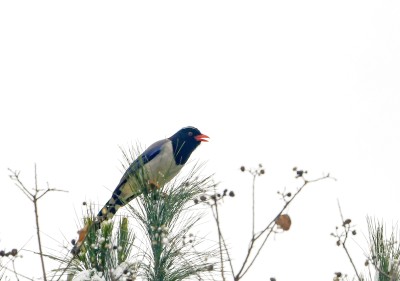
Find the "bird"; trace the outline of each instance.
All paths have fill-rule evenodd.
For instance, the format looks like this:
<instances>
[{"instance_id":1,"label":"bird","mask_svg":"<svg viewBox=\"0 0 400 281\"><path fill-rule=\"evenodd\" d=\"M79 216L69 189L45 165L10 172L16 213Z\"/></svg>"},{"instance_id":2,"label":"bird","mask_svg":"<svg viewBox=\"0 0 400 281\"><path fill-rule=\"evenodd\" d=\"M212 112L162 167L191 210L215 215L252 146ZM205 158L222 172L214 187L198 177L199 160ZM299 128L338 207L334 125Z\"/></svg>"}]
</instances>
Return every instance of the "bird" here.
<instances>
[{"instance_id":1,"label":"bird","mask_svg":"<svg viewBox=\"0 0 400 281\"><path fill-rule=\"evenodd\" d=\"M98 229L102 221L111 219L119 209L127 204L135 198L149 189L150 191L155 188L159 189L175 177L186 163L196 148L203 142L208 142L209 137L201 133L196 127L188 126L181 129L168 138L157 141L151 145L131 163L113 192L111 197L99 212L94 222ZM79 253L79 249L83 243L90 226L86 225L79 232L79 237L71 252L75 254Z\"/></svg>"}]
</instances>

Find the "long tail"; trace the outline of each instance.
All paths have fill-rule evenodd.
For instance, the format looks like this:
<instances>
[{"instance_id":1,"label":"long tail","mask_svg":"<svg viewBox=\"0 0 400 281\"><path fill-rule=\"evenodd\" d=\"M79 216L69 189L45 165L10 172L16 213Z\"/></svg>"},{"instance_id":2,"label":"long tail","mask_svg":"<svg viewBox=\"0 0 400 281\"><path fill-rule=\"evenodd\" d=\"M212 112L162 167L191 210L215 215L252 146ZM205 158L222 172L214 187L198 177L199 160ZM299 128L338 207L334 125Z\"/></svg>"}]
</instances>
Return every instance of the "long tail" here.
<instances>
[{"instance_id":1,"label":"long tail","mask_svg":"<svg viewBox=\"0 0 400 281\"><path fill-rule=\"evenodd\" d=\"M74 256L78 254L82 246L89 231L93 228L95 228L95 230L100 229L101 223L106 220L112 219L114 215L115 215L119 208L123 207L127 203L125 203L114 193L113 195L99 212L96 217L91 224L86 224L82 229L78 231L79 236L71 252Z\"/></svg>"},{"instance_id":2,"label":"long tail","mask_svg":"<svg viewBox=\"0 0 400 281\"><path fill-rule=\"evenodd\" d=\"M110 219L115 215L119 208L123 207L125 205L123 201L119 198L113 194L113 196L103 207L99 212L97 215L97 220L101 221L99 222Z\"/></svg>"},{"instance_id":3,"label":"long tail","mask_svg":"<svg viewBox=\"0 0 400 281\"><path fill-rule=\"evenodd\" d=\"M79 253L80 249L84 242L88 232L89 232L93 226L96 230L100 228L102 222L111 219L115 215L119 208L123 207L142 192L141 190L138 191L127 184L127 179L123 179L119 184L108 201L101 209L94 220L90 225L86 224L79 232L78 230L79 236L78 240L71 251L72 255L76 255Z\"/></svg>"}]
</instances>

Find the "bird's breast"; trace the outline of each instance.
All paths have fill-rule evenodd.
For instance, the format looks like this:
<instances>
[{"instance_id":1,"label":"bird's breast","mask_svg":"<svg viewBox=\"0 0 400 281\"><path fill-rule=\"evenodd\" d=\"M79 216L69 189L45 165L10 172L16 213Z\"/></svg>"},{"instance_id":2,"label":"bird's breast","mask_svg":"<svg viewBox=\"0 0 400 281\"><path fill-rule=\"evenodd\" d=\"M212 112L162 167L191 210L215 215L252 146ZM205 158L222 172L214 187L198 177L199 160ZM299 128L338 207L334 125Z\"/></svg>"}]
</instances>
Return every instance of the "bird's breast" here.
<instances>
[{"instance_id":1,"label":"bird's breast","mask_svg":"<svg viewBox=\"0 0 400 281\"><path fill-rule=\"evenodd\" d=\"M172 143L168 141L163 147L158 155L153 159L144 165L145 170L146 168L146 173L151 181L155 182L162 186L168 182L174 177L178 174L182 167L182 165L176 165L174 158L173 151Z\"/></svg>"}]
</instances>

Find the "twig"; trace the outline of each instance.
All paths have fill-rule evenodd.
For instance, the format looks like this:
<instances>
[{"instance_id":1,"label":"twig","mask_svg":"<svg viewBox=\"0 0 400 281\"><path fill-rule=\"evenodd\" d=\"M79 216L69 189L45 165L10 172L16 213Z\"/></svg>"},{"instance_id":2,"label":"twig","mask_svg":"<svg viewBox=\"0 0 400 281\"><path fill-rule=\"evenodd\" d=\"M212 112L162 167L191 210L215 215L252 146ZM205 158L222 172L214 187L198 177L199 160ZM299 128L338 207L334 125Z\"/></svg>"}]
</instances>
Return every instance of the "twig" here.
<instances>
[{"instance_id":1,"label":"twig","mask_svg":"<svg viewBox=\"0 0 400 281\"><path fill-rule=\"evenodd\" d=\"M330 178L336 180L328 175L312 180L306 180L303 175L299 176L304 180L303 184L285 204L276 217L258 234L256 234L251 238L246 257L245 258L239 271L234 278L235 281L240 280L248 271L252 266L259 255L264 246L272 232L274 227L276 223L276 219L284 212L291 203L303 189L307 184L312 183L326 179ZM254 249L255 242L267 232L268 231L266 236L261 244L258 248L254 256L251 259L251 254Z\"/></svg>"},{"instance_id":2,"label":"twig","mask_svg":"<svg viewBox=\"0 0 400 281\"><path fill-rule=\"evenodd\" d=\"M355 265L349 252L346 246L346 242L348 237L349 229L349 224L346 224L344 219L339 201L337 201L340 214L341 218L343 224L342 224L345 230L344 234L344 238L341 244L346 253L347 256L354 270L358 280L361 281L363 280L360 276Z\"/></svg>"},{"instance_id":3,"label":"twig","mask_svg":"<svg viewBox=\"0 0 400 281\"><path fill-rule=\"evenodd\" d=\"M19 177L20 173L19 171L14 171L10 169L9 170L11 173L10 178L15 181L15 184L29 200L33 203L34 207L35 218L36 228L36 234L38 242L39 254L41 262L42 273L43 275L43 281L47 281L45 266L43 249L41 240L39 220L38 200L42 198L46 194L50 191L56 191L67 192L67 191L55 189L48 188L44 191L39 189L38 185L37 172L36 164L34 165L35 181L35 185L34 192L29 191L22 182Z\"/></svg>"},{"instance_id":4,"label":"twig","mask_svg":"<svg viewBox=\"0 0 400 281\"><path fill-rule=\"evenodd\" d=\"M252 237L255 237L255 186L256 178L258 174L257 173L253 173L252 191Z\"/></svg>"},{"instance_id":5,"label":"twig","mask_svg":"<svg viewBox=\"0 0 400 281\"><path fill-rule=\"evenodd\" d=\"M227 251L225 242L222 233L220 226L219 213L217 204L217 200L215 199L213 204L210 205L212 210L213 215L217 225L218 235L218 239L220 255L221 269L221 276L224 281L226 280L224 272L224 268L223 251L222 247L224 246L224 250L228 257L228 259L231 269L232 274L234 275L234 271L229 254L229 252ZM215 207L215 212L214 210Z\"/></svg>"},{"instance_id":6,"label":"twig","mask_svg":"<svg viewBox=\"0 0 400 281\"><path fill-rule=\"evenodd\" d=\"M223 256L222 247L222 241L220 233L219 220L219 215L218 208L217 204L218 204L216 199L214 200L215 214L215 218L218 228L218 233L219 233L218 237L219 249L220 253L221 271L221 276L223 281L225 281L224 266Z\"/></svg>"},{"instance_id":7,"label":"twig","mask_svg":"<svg viewBox=\"0 0 400 281\"><path fill-rule=\"evenodd\" d=\"M44 281L47 281L45 266L43 254L41 239L40 233L39 220L38 204L37 203L41 196L40 195L38 199L38 194L39 190L38 189L37 176L37 172L36 163L34 168L35 172L35 191L32 202L33 202L34 206L35 218L36 224L36 228L38 243L39 250L43 275L43 277ZM46 190L42 195L46 194Z\"/></svg>"},{"instance_id":8,"label":"twig","mask_svg":"<svg viewBox=\"0 0 400 281\"><path fill-rule=\"evenodd\" d=\"M22 274L16 272L15 269L14 267L14 269L10 269L7 267L3 267L4 269L13 273L17 276L24 278L28 280L34 281L33 280L35 279L26 276ZM1 275L0 277L2 277Z\"/></svg>"},{"instance_id":9,"label":"twig","mask_svg":"<svg viewBox=\"0 0 400 281\"><path fill-rule=\"evenodd\" d=\"M19 281L19 278L15 268L15 259L12 259L12 264L14 273L17 281Z\"/></svg>"}]
</instances>

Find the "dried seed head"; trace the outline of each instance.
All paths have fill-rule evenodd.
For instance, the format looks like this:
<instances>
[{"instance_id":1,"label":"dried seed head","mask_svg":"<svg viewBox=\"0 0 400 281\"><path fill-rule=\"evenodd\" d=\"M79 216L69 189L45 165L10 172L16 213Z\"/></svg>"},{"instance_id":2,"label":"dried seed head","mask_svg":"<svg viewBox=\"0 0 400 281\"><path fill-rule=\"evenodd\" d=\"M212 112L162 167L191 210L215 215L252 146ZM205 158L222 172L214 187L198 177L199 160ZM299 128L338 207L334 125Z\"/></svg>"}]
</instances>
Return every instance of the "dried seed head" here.
<instances>
[{"instance_id":1,"label":"dried seed head","mask_svg":"<svg viewBox=\"0 0 400 281\"><path fill-rule=\"evenodd\" d=\"M82 201L82 205L86 206L87 204L88 203L84 201L83 203Z\"/></svg>"},{"instance_id":2,"label":"dried seed head","mask_svg":"<svg viewBox=\"0 0 400 281\"><path fill-rule=\"evenodd\" d=\"M207 199L208 198L204 195L201 195L200 198L201 201L206 201Z\"/></svg>"},{"instance_id":3,"label":"dried seed head","mask_svg":"<svg viewBox=\"0 0 400 281\"><path fill-rule=\"evenodd\" d=\"M357 233L356 230L353 230L352 233L354 235L358 234Z\"/></svg>"},{"instance_id":4,"label":"dried seed head","mask_svg":"<svg viewBox=\"0 0 400 281\"><path fill-rule=\"evenodd\" d=\"M243 173L245 171L245 167L243 166L241 166L240 169Z\"/></svg>"},{"instance_id":5,"label":"dried seed head","mask_svg":"<svg viewBox=\"0 0 400 281\"><path fill-rule=\"evenodd\" d=\"M199 202L199 201L196 197L194 200L194 204L198 204Z\"/></svg>"},{"instance_id":6,"label":"dried seed head","mask_svg":"<svg viewBox=\"0 0 400 281\"><path fill-rule=\"evenodd\" d=\"M341 277L342 275L342 273L340 272L335 272L336 277Z\"/></svg>"},{"instance_id":7,"label":"dried seed head","mask_svg":"<svg viewBox=\"0 0 400 281\"><path fill-rule=\"evenodd\" d=\"M260 172L261 176L263 174L265 174L265 170L263 169L261 169Z\"/></svg>"},{"instance_id":8,"label":"dried seed head","mask_svg":"<svg viewBox=\"0 0 400 281\"><path fill-rule=\"evenodd\" d=\"M288 197L291 197L292 193L291 195L291 192L289 192L285 195Z\"/></svg>"},{"instance_id":9,"label":"dried seed head","mask_svg":"<svg viewBox=\"0 0 400 281\"><path fill-rule=\"evenodd\" d=\"M12 249L11 251L11 255L14 256L16 256L18 252L17 249Z\"/></svg>"},{"instance_id":10,"label":"dried seed head","mask_svg":"<svg viewBox=\"0 0 400 281\"><path fill-rule=\"evenodd\" d=\"M341 241L339 240L337 240L336 245L339 246L341 245Z\"/></svg>"},{"instance_id":11,"label":"dried seed head","mask_svg":"<svg viewBox=\"0 0 400 281\"><path fill-rule=\"evenodd\" d=\"M364 264L366 266L370 265L369 264L369 260L367 259Z\"/></svg>"},{"instance_id":12,"label":"dried seed head","mask_svg":"<svg viewBox=\"0 0 400 281\"><path fill-rule=\"evenodd\" d=\"M276 281L276 278L272 277L271 276L270 281Z\"/></svg>"},{"instance_id":13,"label":"dried seed head","mask_svg":"<svg viewBox=\"0 0 400 281\"><path fill-rule=\"evenodd\" d=\"M207 266L207 270L209 271L213 271L214 268L212 264L211 264Z\"/></svg>"},{"instance_id":14,"label":"dried seed head","mask_svg":"<svg viewBox=\"0 0 400 281\"><path fill-rule=\"evenodd\" d=\"M230 197L234 197L235 195L236 194L232 191L230 191L229 194Z\"/></svg>"},{"instance_id":15,"label":"dried seed head","mask_svg":"<svg viewBox=\"0 0 400 281\"><path fill-rule=\"evenodd\" d=\"M343 222L343 226L344 226L351 223L351 219L347 219Z\"/></svg>"},{"instance_id":16,"label":"dried seed head","mask_svg":"<svg viewBox=\"0 0 400 281\"><path fill-rule=\"evenodd\" d=\"M74 239L72 239L71 242L72 245L75 245L76 244L76 240Z\"/></svg>"},{"instance_id":17,"label":"dried seed head","mask_svg":"<svg viewBox=\"0 0 400 281\"><path fill-rule=\"evenodd\" d=\"M4 250L0 250L0 256L3 257L5 256L5 251Z\"/></svg>"}]
</instances>

